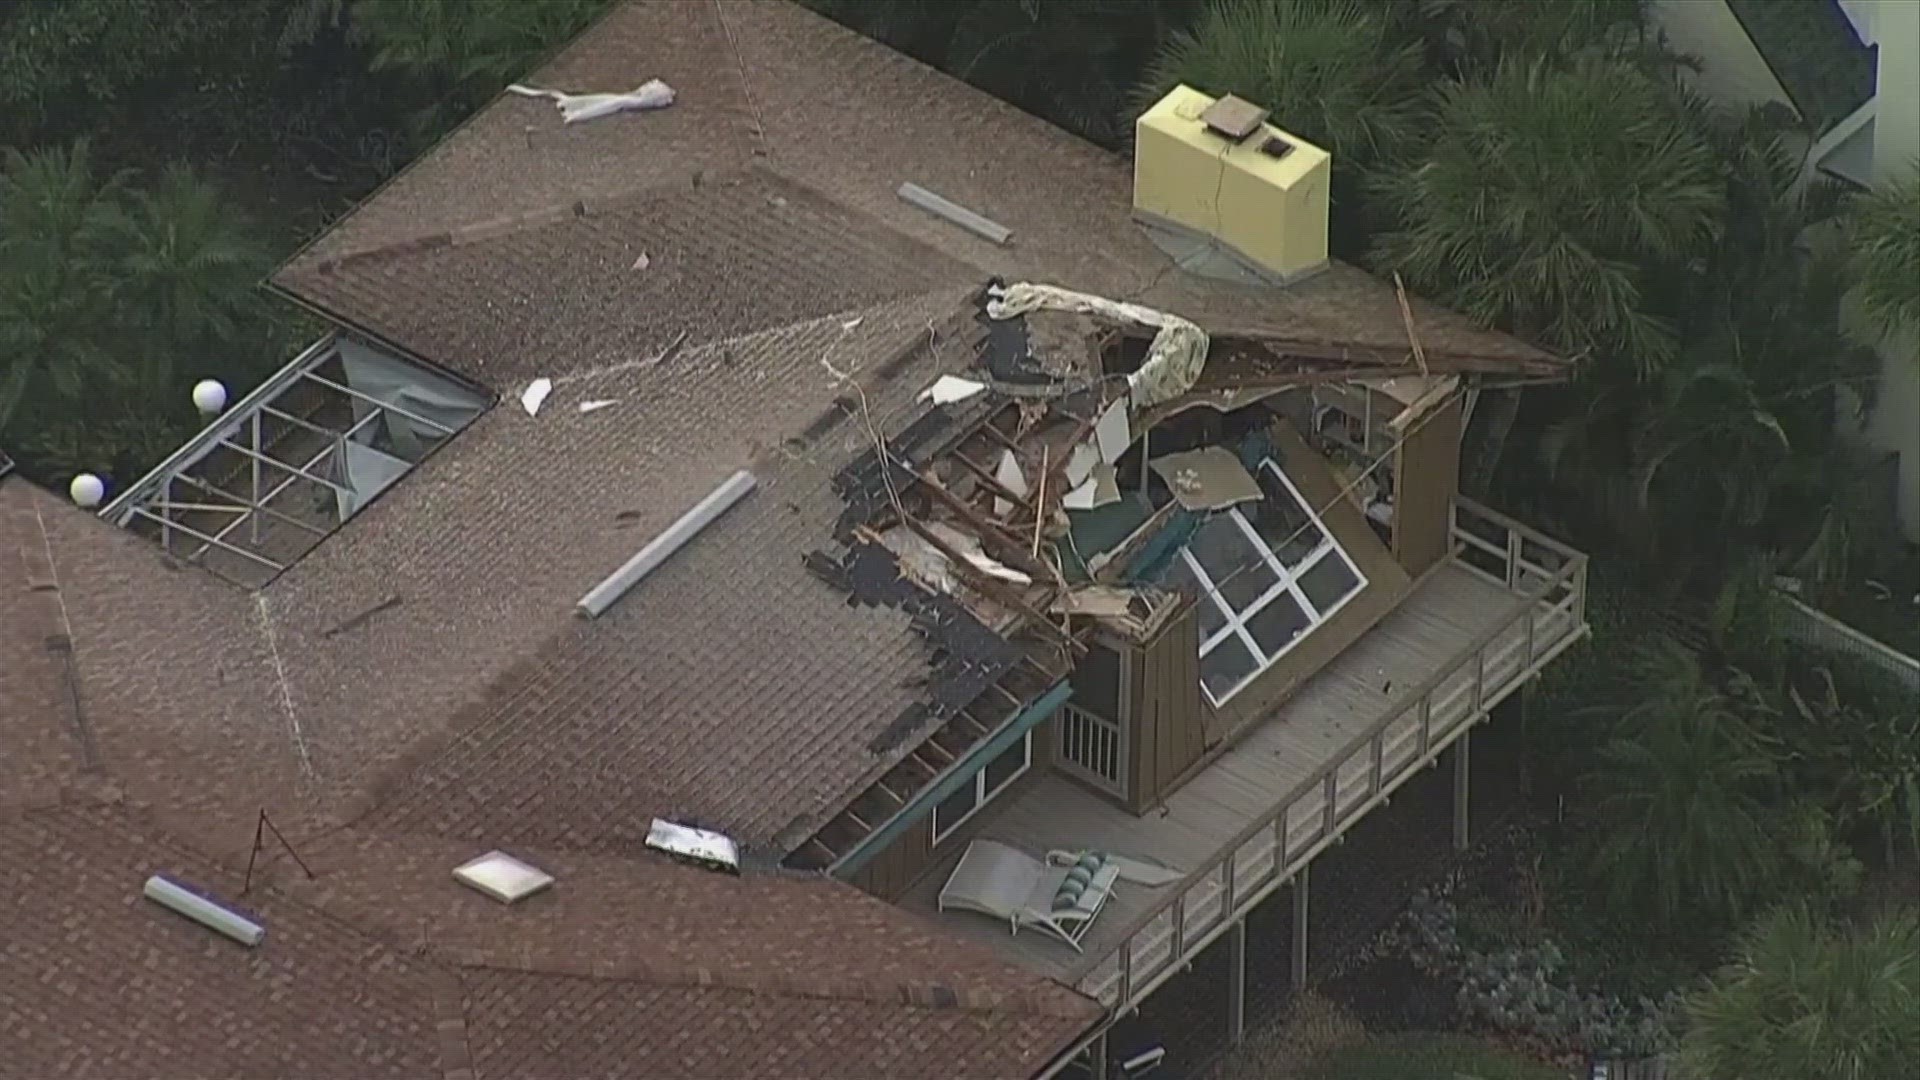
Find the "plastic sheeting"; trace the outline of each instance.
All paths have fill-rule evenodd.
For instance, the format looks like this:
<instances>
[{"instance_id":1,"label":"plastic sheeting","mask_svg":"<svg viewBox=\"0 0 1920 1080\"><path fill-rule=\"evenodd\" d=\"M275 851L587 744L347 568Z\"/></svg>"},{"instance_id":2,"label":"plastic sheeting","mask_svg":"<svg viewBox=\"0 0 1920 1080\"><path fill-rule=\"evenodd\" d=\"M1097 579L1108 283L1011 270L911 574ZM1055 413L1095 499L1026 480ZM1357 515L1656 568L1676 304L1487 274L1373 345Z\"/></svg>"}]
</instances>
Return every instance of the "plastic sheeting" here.
<instances>
[{"instance_id":1,"label":"plastic sheeting","mask_svg":"<svg viewBox=\"0 0 1920 1080\"><path fill-rule=\"evenodd\" d=\"M1008 319L1037 310L1050 310L1089 314L1157 329L1142 367L1127 377L1133 408L1142 409L1176 398L1193 387L1204 367L1209 346L1208 335L1195 323L1164 311L1056 287L1031 283L1017 283L993 289L986 313L993 319Z\"/></svg>"},{"instance_id":2,"label":"plastic sheeting","mask_svg":"<svg viewBox=\"0 0 1920 1080\"><path fill-rule=\"evenodd\" d=\"M517 84L509 85L508 91L522 96L547 98L556 102L565 124L588 121L620 112L660 109L672 105L675 99L675 91L662 80L653 78L630 92L574 94Z\"/></svg>"},{"instance_id":3,"label":"plastic sheeting","mask_svg":"<svg viewBox=\"0 0 1920 1080\"><path fill-rule=\"evenodd\" d=\"M418 366L394 358L351 339L341 338L335 343L348 388L393 408L381 409L382 419L358 429L342 446L335 480L352 492L335 492L341 521L351 517L422 459L433 444L472 422L487 405L483 398ZM355 397L351 402L356 422L364 419L378 407ZM372 446L377 434L384 429L394 453Z\"/></svg>"},{"instance_id":4,"label":"plastic sheeting","mask_svg":"<svg viewBox=\"0 0 1920 1080\"><path fill-rule=\"evenodd\" d=\"M446 431L458 431L472 421L487 406L483 398L416 365L399 360L344 337L336 343L348 388L430 422L426 424L388 408L381 423L400 457L418 462L432 444L445 437ZM362 419L376 407L356 398L353 403L356 422ZM371 425L355 435L360 443L370 442L374 431Z\"/></svg>"},{"instance_id":5,"label":"plastic sheeting","mask_svg":"<svg viewBox=\"0 0 1920 1080\"><path fill-rule=\"evenodd\" d=\"M411 464L370 446L348 440L339 444L342 449L336 480L349 490L335 492L339 519L343 522L351 517L412 468Z\"/></svg>"}]
</instances>

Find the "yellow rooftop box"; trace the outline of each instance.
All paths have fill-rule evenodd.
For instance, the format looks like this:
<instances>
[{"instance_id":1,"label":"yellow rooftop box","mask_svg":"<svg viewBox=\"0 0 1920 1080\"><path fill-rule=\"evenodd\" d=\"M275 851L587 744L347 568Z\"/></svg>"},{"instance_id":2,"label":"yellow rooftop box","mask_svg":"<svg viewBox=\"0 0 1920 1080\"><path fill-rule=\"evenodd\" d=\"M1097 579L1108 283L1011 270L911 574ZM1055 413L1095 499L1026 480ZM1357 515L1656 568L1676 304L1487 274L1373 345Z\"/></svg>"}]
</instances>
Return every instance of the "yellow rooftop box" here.
<instances>
[{"instance_id":1,"label":"yellow rooftop box","mask_svg":"<svg viewBox=\"0 0 1920 1080\"><path fill-rule=\"evenodd\" d=\"M1232 95L1217 99L1181 84L1143 114L1136 123L1133 215L1145 224L1210 240L1261 278L1285 284L1314 273L1328 264L1327 231L1331 156L1327 152L1266 122L1267 111Z\"/></svg>"}]
</instances>

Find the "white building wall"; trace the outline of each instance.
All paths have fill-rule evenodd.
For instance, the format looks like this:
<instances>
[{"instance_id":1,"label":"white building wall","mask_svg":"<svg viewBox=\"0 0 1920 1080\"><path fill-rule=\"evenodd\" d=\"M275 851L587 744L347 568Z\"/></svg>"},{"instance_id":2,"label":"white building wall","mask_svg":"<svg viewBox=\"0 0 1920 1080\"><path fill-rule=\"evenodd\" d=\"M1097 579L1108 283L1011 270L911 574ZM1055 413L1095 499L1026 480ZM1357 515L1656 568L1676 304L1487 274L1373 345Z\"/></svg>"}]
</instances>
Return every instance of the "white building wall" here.
<instances>
[{"instance_id":1,"label":"white building wall","mask_svg":"<svg viewBox=\"0 0 1920 1080\"><path fill-rule=\"evenodd\" d=\"M1879 49L1874 130L1874 168L1877 182L1886 182L1920 165L1920 0L1879 0L1871 14L1870 32ZM1900 455L1898 512L1909 538L1920 542L1920 335L1908 334L1888 341L1880 350L1883 362L1880 401L1869 435L1883 450Z\"/></svg>"}]
</instances>

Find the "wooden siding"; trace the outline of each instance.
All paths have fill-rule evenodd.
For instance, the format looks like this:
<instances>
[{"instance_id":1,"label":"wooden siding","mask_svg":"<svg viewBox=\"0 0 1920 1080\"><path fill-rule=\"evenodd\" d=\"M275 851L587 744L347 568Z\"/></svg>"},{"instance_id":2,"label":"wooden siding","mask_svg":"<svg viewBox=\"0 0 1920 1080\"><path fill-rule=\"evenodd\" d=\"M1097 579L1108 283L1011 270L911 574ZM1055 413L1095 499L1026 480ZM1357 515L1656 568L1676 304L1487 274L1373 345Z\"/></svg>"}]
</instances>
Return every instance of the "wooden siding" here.
<instances>
[{"instance_id":1,"label":"wooden siding","mask_svg":"<svg viewBox=\"0 0 1920 1080\"><path fill-rule=\"evenodd\" d=\"M1457 395L1444 406L1420 420L1398 448L1393 466L1397 487L1394 510L1393 553L1401 566L1416 577L1448 555L1451 526L1451 506L1459 484L1462 405Z\"/></svg>"},{"instance_id":2,"label":"wooden siding","mask_svg":"<svg viewBox=\"0 0 1920 1080\"><path fill-rule=\"evenodd\" d=\"M1137 814L1156 804L1206 751L1207 710L1199 682L1197 618L1191 605L1135 653L1129 690L1131 705L1128 774L1128 806Z\"/></svg>"},{"instance_id":3,"label":"wooden siding","mask_svg":"<svg viewBox=\"0 0 1920 1080\"><path fill-rule=\"evenodd\" d=\"M1489 675L1516 686L1524 669L1507 666L1516 653L1538 648L1546 656L1577 639L1583 628L1577 602L1544 620L1537 638L1509 622L1525 601L1471 569L1449 560L1417 584L1396 611L1314 676L1281 707L1204 765L1155 812L1138 817L1059 774L1042 776L1017 796L996 806L973 832L1040 855L1051 849L1098 849L1153 859L1189 873L1205 866L1370 728L1405 705L1411 692L1445 672L1491 633L1503 637L1490 646L1505 659ZM944 849L898 902L1039 971L1105 996L1115 991L1117 952L1181 885L1153 888L1122 884L1084 941L1084 953L1040 933L1008 934L1005 924L969 913L938 913L934 901L963 845ZM1461 686L1447 686L1448 701L1463 704ZM1309 807L1300 827L1309 829L1318 812ZM1342 792L1366 779L1340 777ZM1453 719L1448 735L1464 729L1467 719ZM1403 735L1396 745L1412 753L1412 738Z\"/></svg>"},{"instance_id":4,"label":"wooden siding","mask_svg":"<svg viewBox=\"0 0 1920 1080\"><path fill-rule=\"evenodd\" d=\"M846 880L864 891L886 900L896 900L922 874L934 859L962 850L966 839L995 814L1000 803L1015 799L1041 775L1050 774L1056 751L1058 713L1032 728L1032 756L1029 771L984 809L935 846L932 839L932 811L912 824L891 843Z\"/></svg>"},{"instance_id":5,"label":"wooden siding","mask_svg":"<svg viewBox=\"0 0 1920 1080\"><path fill-rule=\"evenodd\" d=\"M852 884L873 895L888 900L896 899L924 870L933 854L931 813L910 826L848 879Z\"/></svg>"}]
</instances>

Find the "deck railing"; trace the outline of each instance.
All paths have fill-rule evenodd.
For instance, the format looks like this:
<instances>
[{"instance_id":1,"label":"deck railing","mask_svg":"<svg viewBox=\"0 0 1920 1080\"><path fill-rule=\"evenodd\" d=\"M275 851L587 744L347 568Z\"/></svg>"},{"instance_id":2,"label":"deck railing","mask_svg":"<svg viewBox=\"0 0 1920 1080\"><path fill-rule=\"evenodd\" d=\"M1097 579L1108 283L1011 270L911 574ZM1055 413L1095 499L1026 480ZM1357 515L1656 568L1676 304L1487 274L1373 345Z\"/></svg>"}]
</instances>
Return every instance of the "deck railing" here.
<instances>
[{"instance_id":1,"label":"deck railing","mask_svg":"<svg viewBox=\"0 0 1920 1080\"><path fill-rule=\"evenodd\" d=\"M1059 757L1057 763L1063 770L1110 794L1124 797L1125 790L1122 773L1126 760L1126 732L1122 725L1069 703L1062 707L1058 723Z\"/></svg>"},{"instance_id":2,"label":"deck railing","mask_svg":"<svg viewBox=\"0 0 1920 1080\"><path fill-rule=\"evenodd\" d=\"M1517 593L1511 612L1463 649L1457 658L1413 690L1318 770L1131 924L1120 947L1094 963L1078 988L1117 1010L1137 1003L1325 848L1512 691L1585 633L1586 556L1506 517L1461 498L1454 504L1452 561Z\"/></svg>"}]
</instances>

